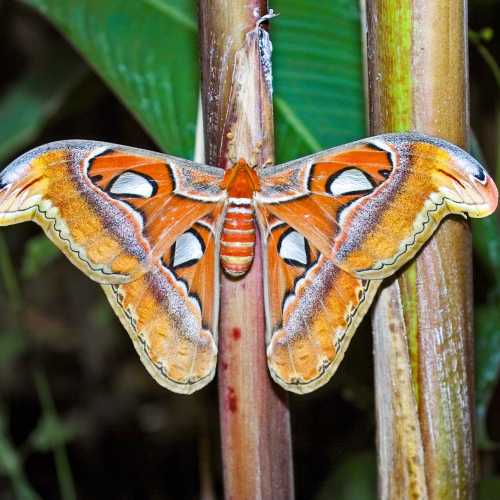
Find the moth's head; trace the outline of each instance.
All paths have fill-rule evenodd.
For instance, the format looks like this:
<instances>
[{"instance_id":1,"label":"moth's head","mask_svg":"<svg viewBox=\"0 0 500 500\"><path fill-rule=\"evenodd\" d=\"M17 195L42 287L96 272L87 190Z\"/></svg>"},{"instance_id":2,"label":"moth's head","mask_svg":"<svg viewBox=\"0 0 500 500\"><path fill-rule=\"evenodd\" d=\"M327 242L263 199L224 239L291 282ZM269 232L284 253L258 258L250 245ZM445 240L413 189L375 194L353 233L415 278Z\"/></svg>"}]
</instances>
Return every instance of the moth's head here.
<instances>
[{"instance_id":1,"label":"moth's head","mask_svg":"<svg viewBox=\"0 0 500 500\"><path fill-rule=\"evenodd\" d=\"M470 155L455 145L440 139L417 134L387 136L404 164L408 164L415 175L428 175L437 194L443 198L452 212L462 213L466 212L470 217L486 217L496 210L498 202L498 190L493 180L484 167Z\"/></svg>"}]
</instances>

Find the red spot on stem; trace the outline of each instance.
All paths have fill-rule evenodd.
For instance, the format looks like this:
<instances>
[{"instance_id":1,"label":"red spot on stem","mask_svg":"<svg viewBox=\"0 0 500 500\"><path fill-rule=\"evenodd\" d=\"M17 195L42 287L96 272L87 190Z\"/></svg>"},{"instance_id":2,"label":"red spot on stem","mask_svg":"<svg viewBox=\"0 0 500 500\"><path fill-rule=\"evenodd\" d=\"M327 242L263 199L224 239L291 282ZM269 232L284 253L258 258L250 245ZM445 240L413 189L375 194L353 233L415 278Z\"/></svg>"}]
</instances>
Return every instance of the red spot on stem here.
<instances>
[{"instance_id":1,"label":"red spot on stem","mask_svg":"<svg viewBox=\"0 0 500 500\"><path fill-rule=\"evenodd\" d=\"M224 371L227 370L228 366L228 363L224 361L222 361L221 364L222 368Z\"/></svg>"},{"instance_id":2,"label":"red spot on stem","mask_svg":"<svg viewBox=\"0 0 500 500\"><path fill-rule=\"evenodd\" d=\"M228 391L227 400L229 410L233 413L237 412L237 408L238 404L237 397L234 388L230 387L228 387Z\"/></svg>"},{"instance_id":3,"label":"red spot on stem","mask_svg":"<svg viewBox=\"0 0 500 500\"><path fill-rule=\"evenodd\" d=\"M232 335L234 339L235 340L239 340L241 337L241 332L240 328L236 327L232 329Z\"/></svg>"}]
</instances>

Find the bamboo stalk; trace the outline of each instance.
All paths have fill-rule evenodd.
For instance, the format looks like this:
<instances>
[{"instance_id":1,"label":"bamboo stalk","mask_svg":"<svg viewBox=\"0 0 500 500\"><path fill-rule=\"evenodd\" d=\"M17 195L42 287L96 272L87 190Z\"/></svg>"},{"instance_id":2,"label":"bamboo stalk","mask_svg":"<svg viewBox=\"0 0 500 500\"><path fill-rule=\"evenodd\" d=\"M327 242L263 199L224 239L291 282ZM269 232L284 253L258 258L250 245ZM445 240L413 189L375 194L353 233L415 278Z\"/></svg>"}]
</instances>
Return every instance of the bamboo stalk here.
<instances>
[{"instance_id":1,"label":"bamboo stalk","mask_svg":"<svg viewBox=\"0 0 500 500\"><path fill-rule=\"evenodd\" d=\"M229 499L263 498L284 499L294 498L290 425L286 394L272 383L268 374L265 352L265 331L261 258L260 246L257 241L255 258L250 271L243 279L234 280L221 276L221 313L219 347L219 399L225 496ZM241 157L249 163L260 165L274 160L272 97L270 75L270 45L267 40L267 33L260 32L258 20L267 12L267 0L200 0L200 44L202 68L202 92L206 162L226 168Z\"/></svg>"},{"instance_id":2,"label":"bamboo stalk","mask_svg":"<svg viewBox=\"0 0 500 500\"><path fill-rule=\"evenodd\" d=\"M473 426L472 293L470 233L465 221L448 218L410 266L382 291L374 312L374 342L379 461L379 494L381 498L397 498L464 499L473 497L475 464ZM468 122L467 61L466 40L466 0L367 0L365 5L367 30L367 63L370 125L373 133L414 130L441 137L465 147Z\"/></svg>"}]
</instances>

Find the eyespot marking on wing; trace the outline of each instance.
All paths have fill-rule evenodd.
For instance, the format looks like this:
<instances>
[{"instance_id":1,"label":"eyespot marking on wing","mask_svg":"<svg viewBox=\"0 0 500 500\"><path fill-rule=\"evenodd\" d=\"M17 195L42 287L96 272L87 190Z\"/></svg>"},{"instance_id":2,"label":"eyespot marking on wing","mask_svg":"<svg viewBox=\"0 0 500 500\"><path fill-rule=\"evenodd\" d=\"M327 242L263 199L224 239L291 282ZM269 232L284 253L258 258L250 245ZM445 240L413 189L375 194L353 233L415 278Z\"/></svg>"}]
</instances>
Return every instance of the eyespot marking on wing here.
<instances>
[{"instance_id":1,"label":"eyespot marking on wing","mask_svg":"<svg viewBox=\"0 0 500 500\"><path fill-rule=\"evenodd\" d=\"M158 187L155 181L145 174L132 171L126 171L113 179L108 188L109 193L113 195L118 195L127 197L142 198L149 198L156 194Z\"/></svg>"},{"instance_id":2,"label":"eyespot marking on wing","mask_svg":"<svg viewBox=\"0 0 500 500\"><path fill-rule=\"evenodd\" d=\"M328 180L326 186L326 191L334 196L342 196L352 194L356 194L372 191L374 187L370 177L357 168L352 167L343 170L331 176Z\"/></svg>"},{"instance_id":3,"label":"eyespot marking on wing","mask_svg":"<svg viewBox=\"0 0 500 500\"><path fill-rule=\"evenodd\" d=\"M278 242L278 253L283 260L290 265L296 266L307 267L310 260L310 254L307 242L301 234L291 228L283 233Z\"/></svg>"},{"instance_id":4,"label":"eyespot marking on wing","mask_svg":"<svg viewBox=\"0 0 500 500\"><path fill-rule=\"evenodd\" d=\"M172 250L172 267L174 268L191 266L197 262L202 258L205 251L205 245L202 239L195 230L191 229L180 236L175 243Z\"/></svg>"},{"instance_id":5,"label":"eyespot marking on wing","mask_svg":"<svg viewBox=\"0 0 500 500\"><path fill-rule=\"evenodd\" d=\"M487 175L485 171L482 167L478 165L472 176L482 184L486 184L487 180Z\"/></svg>"}]
</instances>

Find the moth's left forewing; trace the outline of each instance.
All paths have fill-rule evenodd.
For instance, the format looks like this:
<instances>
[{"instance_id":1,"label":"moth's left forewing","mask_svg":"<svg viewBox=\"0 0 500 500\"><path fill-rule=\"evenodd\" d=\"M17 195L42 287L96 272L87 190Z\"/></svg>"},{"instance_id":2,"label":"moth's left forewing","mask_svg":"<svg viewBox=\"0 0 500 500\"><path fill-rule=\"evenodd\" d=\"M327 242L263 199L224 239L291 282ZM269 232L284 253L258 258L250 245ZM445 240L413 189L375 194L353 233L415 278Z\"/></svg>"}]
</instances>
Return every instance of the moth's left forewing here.
<instances>
[{"instance_id":1,"label":"moth's left forewing","mask_svg":"<svg viewBox=\"0 0 500 500\"><path fill-rule=\"evenodd\" d=\"M495 185L484 169L469 155L454 145L438 139L416 134L389 134L368 139L320 153L304 159L263 171L261 202L276 216L285 221L304 235L344 270L361 278L380 279L389 276L415 255L446 215L452 213L480 217L490 214L496 207L498 195Z\"/></svg>"},{"instance_id":2,"label":"moth's left forewing","mask_svg":"<svg viewBox=\"0 0 500 500\"><path fill-rule=\"evenodd\" d=\"M381 148L376 144L361 142L353 145L336 148L279 166L263 169L261 173L261 190L257 196L257 202L265 206L270 213L286 222L302 234L326 256L336 258L332 252L342 227L345 215L362 199L372 195L390 176L392 169L392 163L387 151Z\"/></svg>"},{"instance_id":3,"label":"moth's left forewing","mask_svg":"<svg viewBox=\"0 0 500 500\"><path fill-rule=\"evenodd\" d=\"M463 150L442 140L417 134L390 134L367 140L387 152L391 165L391 172L387 181L347 210L333 248L333 254L336 261L342 268L362 278L384 278L394 273L414 256L437 228L444 217L449 214L469 215L473 217L482 217L491 213L496 207L498 195L495 185L481 165Z\"/></svg>"}]
</instances>

